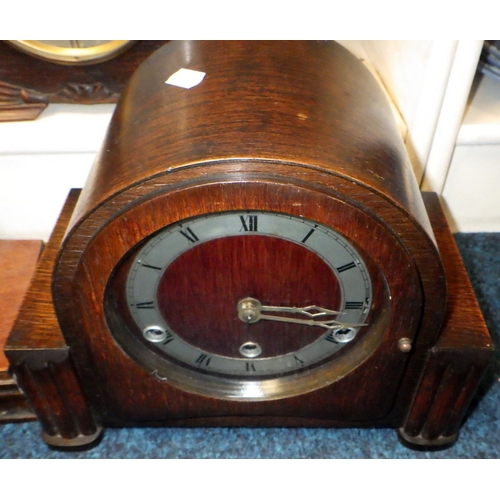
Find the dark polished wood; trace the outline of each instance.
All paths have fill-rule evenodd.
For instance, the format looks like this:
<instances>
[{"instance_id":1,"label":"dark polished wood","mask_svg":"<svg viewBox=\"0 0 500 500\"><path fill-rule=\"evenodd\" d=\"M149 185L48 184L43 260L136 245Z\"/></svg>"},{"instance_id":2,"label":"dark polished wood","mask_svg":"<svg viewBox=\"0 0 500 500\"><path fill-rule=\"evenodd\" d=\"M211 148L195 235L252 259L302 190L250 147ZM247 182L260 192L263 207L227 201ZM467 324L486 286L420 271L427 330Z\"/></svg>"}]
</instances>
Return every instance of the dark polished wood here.
<instances>
[{"instance_id":1,"label":"dark polished wood","mask_svg":"<svg viewBox=\"0 0 500 500\"><path fill-rule=\"evenodd\" d=\"M84 66L64 65L42 60L22 52L4 42L0 42L0 121L29 120L34 119L51 103L96 104L117 102L125 85L132 74L149 55L163 45L167 41L139 41L129 49L111 60Z\"/></svg>"},{"instance_id":2,"label":"dark polished wood","mask_svg":"<svg viewBox=\"0 0 500 500\"><path fill-rule=\"evenodd\" d=\"M149 58L132 77L123 95L126 105L120 106L113 118L90 186L83 194L75 218L137 182L145 183L148 177L159 176L192 165L223 166L247 174L247 167L234 160L263 160L259 172L272 174L277 165L298 164L338 176L377 191L417 219L420 225L432 234L410 163L386 97L369 71L347 50L332 42L239 42L176 41L168 43ZM181 67L206 72L203 83L190 89L166 85L164 81Z\"/></svg>"},{"instance_id":3,"label":"dark polished wood","mask_svg":"<svg viewBox=\"0 0 500 500\"><path fill-rule=\"evenodd\" d=\"M3 352L3 348L17 316L24 296L27 290L43 247L43 242L38 240L0 240L0 262L2 262L0 269L0 347L2 348L0 352L0 371L5 372L8 368L8 362Z\"/></svg>"},{"instance_id":4,"label":"dark polished wood","mask_svg":"<svg viewBox=\"0 0 500 500\"><path fill-rule=\"evenodd\" d=\"M170 42L148 59L133 76L114 115L102 149L67 226L61 222L55 232L66 235L57 255L58 237L50 244L53 252L41 281L33 290L32 306L45 300L47 316L25 328L15 328L7 355L19 368L23 342L40 349L45 334L61 355L68 348L70 355L57 361L68 376L66 390L75 390L87 404L95 425L87 434L102 426L186 425L264 425L397 427L408 441L422 440L431 445L453 438L492 346L482 326L472 342L460 331L460 322L473 324L482 317L475 302L464 310L453 305L468 300L450 277L447 296L446 275L452 265L461 283L469 281L449 241L452 236L437 204L428 202L432 225L385 96L370 73L352 54L333 42ZM162 377L162 360L141 342L124 304L124 284L134 253L162 228L199 215L239 210L261 210L300 216L338 231L361 254L373 281L374 297L369 326L341 355L294 377L286 397L248 402L183 386L182 376ZM231 278L239 273L237 264L218 261L217 266L228 265L232 276L213 284L218 274L197 280L199 295L208 301L199 312L208 324L219 324L221 303L234 301ZM230 244L221 241L184 255L168 272L173 276L200 274L200 261L242 244L236 240ZM448 344L455 355L442 358L461 366L463 357L480 357L473 375L437 377L433 360ZM203 83L190 89L168 86L164 81L181 67L206 72ZM289 275L295 266L285 260L263 267L263 283L282 293L271 274L278 269ZM225 334L207 340L207 346L224 353ZM63 420L56 426L71 446L73 430ZM45 366L45 354L30 352L29 345L22 355ZM328 273L310 279L309 289L321 290ZM180 288L178 297L186 313L190 290ZM247 265L259 265L243 247L237 247ZM53 401L49 413L64 414L63 401ZM163 282L167 303L177 293ZM432 400L425 396L436 387L444 394ZM399 349L402 338L412 344L409 352ZM239 276L247 288L260 285ZM48 399L54 378L47 377ZM21 314L18 326L32 317ZM44 432L54 432L47 421ZM27 391L37 398L34 386ZM308 259L300 252L295 259Z\"/></svg>"}]
</instances>

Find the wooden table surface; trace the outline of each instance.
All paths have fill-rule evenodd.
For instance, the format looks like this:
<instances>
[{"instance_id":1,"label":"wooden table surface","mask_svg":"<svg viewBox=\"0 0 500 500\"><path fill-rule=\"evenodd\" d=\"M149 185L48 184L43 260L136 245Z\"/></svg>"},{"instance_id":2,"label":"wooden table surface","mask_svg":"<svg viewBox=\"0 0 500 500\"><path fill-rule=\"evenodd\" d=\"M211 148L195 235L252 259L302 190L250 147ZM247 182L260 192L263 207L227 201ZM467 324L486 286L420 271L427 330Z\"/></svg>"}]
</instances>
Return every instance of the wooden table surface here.
<instances>
[{"instance_id":1,"label":"wooden table surface","mask_svg":"<svg viewBox=\"0 0 500 500\"><path fill-rule=\"evenodd\" d=\"M0 240L0 373L6 372L8 368L8 362L4 354L3 350L7 337L10 332L35 269L36 264L43 245L42 241L34 240Z\"/></svg>"}]
</instances>

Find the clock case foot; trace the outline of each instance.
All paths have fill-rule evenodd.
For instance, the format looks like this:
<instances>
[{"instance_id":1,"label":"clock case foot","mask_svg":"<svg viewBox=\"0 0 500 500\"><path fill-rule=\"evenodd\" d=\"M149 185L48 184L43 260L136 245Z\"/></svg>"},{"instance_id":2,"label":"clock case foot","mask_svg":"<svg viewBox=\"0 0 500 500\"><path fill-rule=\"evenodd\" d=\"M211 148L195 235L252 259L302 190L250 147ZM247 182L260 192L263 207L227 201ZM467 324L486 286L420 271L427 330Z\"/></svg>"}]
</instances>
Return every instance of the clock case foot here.
<instances>
[{"instance_id":1,"label":"clock case foot","mask_svg":"<svg viewBox=\"0 0 500 500\"><path fill-rule=\"evenodd\" d=\"M404 429L401 428L396 431L399 442L404 446L409 449L420 452L433 451L442 451L453 447L458 438L459 434L458 433L453 436L447 437L442 437L435 440L429 441L421 437L414 438L405 434Z\"/></svg>"},{"instance_id":2,"label":"clock case foot","mask_svg":"<svg viewBox=\"0 0 500 500\"><path fill-rule=\"evenodd\" d=\"M170 421L155 425L188 426L256 426L383 427L395 427L402 442L408 446L420 449L439 449L449 446L457 439L459 428L493 353L493 346L459 252L436 194L423 192L423 197L443 260L449 292L446 321L438 342L406 373L400 396L395 403L399 406L382 422L335 422L324 420L297 419L292 416L230 417L218 417ZM5 352L17 381L30 403L42 427L42 435L48 445L60 448L78 448L98 443L103 426L113 425L113 417L104 415L90 405L81 382L85 374L77 372L59 326L52 302L51 290L52 270L57 253L80 191L72 190L51 238L41 256L33 279L12 332L6 343ZM407 387L413 387L413 393L408 391Z\"/></svg>"},{"instance_id":3,"label":"clock case foot","mask_svg":"<svg viewBox=\"0 0 500 500\"><path fill-rule=\"evenodd\" d=\"M91 449L98 445L101 441L103 436L103 431L102 427L96 427L96 431L92 434L80 434L70 438L66 438L60 435L55 435L49 434L43 431L42 433L42 437L46 444L53 449L74 451L76 450L83 451L81 450Z\"/></svg>"}]
</instances>

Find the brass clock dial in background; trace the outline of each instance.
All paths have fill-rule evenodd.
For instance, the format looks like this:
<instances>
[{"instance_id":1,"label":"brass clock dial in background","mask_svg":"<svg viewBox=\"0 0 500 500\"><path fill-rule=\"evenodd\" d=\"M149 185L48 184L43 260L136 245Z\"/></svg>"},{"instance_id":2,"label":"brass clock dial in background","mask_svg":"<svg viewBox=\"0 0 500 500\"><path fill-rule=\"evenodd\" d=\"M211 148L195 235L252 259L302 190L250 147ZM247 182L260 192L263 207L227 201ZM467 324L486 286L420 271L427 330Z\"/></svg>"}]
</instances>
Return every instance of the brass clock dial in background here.
<instances>
[{"instance_id":1,"label":"brass clock dial in background","mask_svg":"<svg viewBox=\"0 0 500 500\"><path fill-rule=\"evenodd\" d=\"M29 120L34 119L51 103L94 104L115 103L133 72L148 56L167 42L162 40L152 41L45 41L13 40L0 42L0 121Z\"/></svg>"},{"instance_id":2,"label":"brass clock dial in background","mask_svg":"<svg viewBox=\"0 0 500 500\"><path fill-rule=\"evenodd\" d=\"M26 351L20 345L27 341L20 326L15 332L11 356L23 388L47 386L48 401L37 406L47 442L70 446L93 440L105 426L163 425L386 426L397 428L408 442L437 445L454 441L459 424L492 350L484 329L467 339L451 324L485 325L476 311L453 321L463 308L450 308L444 266L429 217L386 97L363 63L335 42L295 41L222 42L174 41L161 47L134 73L118 104L104 143L69 221L59 223L52 245L51 273L43 272L43 303L50 305L51 327L29 339L48 339ZM30 359L41 372L57 365L61 376L33 383L33 369L23 370ZM435 205L430 212L440 235L444 218ZM451 287L451 298L457 301L459 288ZM471 300L460 296L461 306Z\"/></svg>"},{"instance_id":3,"label":"brass clock dial in background","mask_svg":"<svg viewBox=\"0 0 500 500\"><path fill-rule=\"evenodd\" d=\"M54 63L74 65L93 64L105 61L117 56L132 46L136 42L129 40L9 40L9 43L20 50L34 56Z\"/></svg>"}]
</instances>

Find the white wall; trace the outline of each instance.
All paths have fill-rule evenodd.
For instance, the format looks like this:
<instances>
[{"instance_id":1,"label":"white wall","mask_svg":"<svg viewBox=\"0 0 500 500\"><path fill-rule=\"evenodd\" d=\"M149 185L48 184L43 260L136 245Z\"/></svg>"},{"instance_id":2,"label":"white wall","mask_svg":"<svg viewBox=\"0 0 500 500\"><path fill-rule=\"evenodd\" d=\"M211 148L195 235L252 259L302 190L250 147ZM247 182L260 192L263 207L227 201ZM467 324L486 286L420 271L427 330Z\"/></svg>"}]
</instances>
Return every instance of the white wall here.
<instances>
[{"instance_id":1,"label":"white wall","mask_svg":"<svg viewBox=\"0 0 500 500\"><path fill-rule=\"evenodd\" d=\"M101 144L113 110L115 105L76 106L72 105L50 105L37 120L32 121L0 123L0 239L48 239L70 188L83 187L95 155Z\"/></svg>"}]
</instances>

